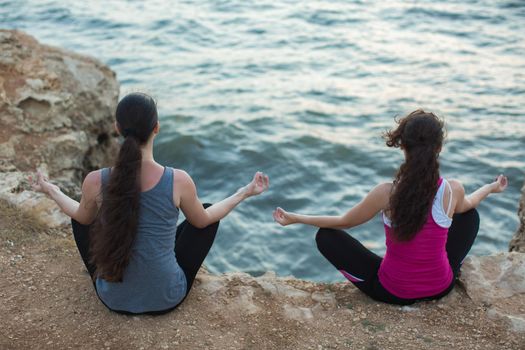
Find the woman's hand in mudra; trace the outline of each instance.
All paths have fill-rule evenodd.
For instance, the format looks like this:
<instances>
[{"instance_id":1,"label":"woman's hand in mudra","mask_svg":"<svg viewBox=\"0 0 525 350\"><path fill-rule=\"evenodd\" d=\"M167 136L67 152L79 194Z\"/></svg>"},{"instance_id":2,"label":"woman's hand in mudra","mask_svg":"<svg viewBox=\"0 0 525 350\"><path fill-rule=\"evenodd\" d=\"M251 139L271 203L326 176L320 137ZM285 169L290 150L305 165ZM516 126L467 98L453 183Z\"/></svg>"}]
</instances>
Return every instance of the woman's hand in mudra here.
<instances>
[{"instance_id":1,"label":"woman's hand in mudra","mask_svg":"<svg viewBox=\"0 0 525 350\"><path fill-rule=\"evenodd\" d=\"M297 223L292 219L292 214L279 207L278 207L274 210L273 215L274 221L275 221L281 225L286 226L290 224Z\"/></svg>"},{"instance_id":2,"label":"woman's hand in mudra","mask_svg":"<svg viewBox=\"0 0 525 350\"><path fill-rule=\"evenodd\" d=\"M246 198L253 196L259 195L265 191L269 188L269 177L261 172L256 172L252 180L248 185L244 186L241 190Z\"/></svg>"},{"instance_id":3,"label":"woman's hand in mudra","mask_svg":"<svg viewBox=\"0 0 525 350\"><path fill-rule=\"evenodd\" d=\"M502 192L506 189L508 184L508 180L506 176L503 175L499 175L491 185L491 192L494 193L498 193Z\"/></svg>"},{"instance_id":4,"label":"woman's hand in mudra","mask_svg":"<svg viewBox=\"0 0 525 350\"><path fill-rule=\"evenodd\" d=\"M38 170L36 174L36 178L32 177L34 176L29 176L29 181L34 191L43 193L49 196L51 192L60 189L55 185L49 182L49 180L44 176L40 170Z\"/></svg>"}]
</instances>

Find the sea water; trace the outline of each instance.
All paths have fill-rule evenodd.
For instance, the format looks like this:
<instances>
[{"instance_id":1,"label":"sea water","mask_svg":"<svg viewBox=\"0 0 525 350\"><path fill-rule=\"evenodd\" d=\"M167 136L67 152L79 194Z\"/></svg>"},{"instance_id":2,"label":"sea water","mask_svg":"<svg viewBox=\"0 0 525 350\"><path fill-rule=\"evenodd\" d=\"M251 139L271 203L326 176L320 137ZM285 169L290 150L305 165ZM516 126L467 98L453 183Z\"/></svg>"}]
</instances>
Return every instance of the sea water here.
<instances>
[{"instance_id":1,"label":"sea water","mask_svg":"<svg viewBox=\"0 0 525 350\"><path fill-rule=\"evenodd\" d=\"M164 164L186 170L195 180L201 200L213 203L235 192L259 170L269 174L272 183L268 193L248 200L222 221L215 243L205 263L212 272L243 271L258 275L268 270L322 282L342 279L315 248L315 227L296 225L284 228L273 222L271 212L277 206L307 214L342 214L362 199L374 185L391 180L402 159L401 151L387 148L380 134L395 125L393 119L420 107L444 117L447 125L447 140L440 158L442 176L462 180L468 193L504 172L511 182L506 193L492 196L480 205L481 228L472 252L481 255L505 249L518 224L516 213L525 167L525 2L521 1L285 1L264 0L202 1L76 1L22 0L0 2L0 28L19 28L46 43L96 57L117 72L122 94L139 90L155 96L160 111L161 131L156 143L155 159ZM379 216L366 224L348 231L379 255L384 253L384 233Z\"/></svg>"}]
</instances>

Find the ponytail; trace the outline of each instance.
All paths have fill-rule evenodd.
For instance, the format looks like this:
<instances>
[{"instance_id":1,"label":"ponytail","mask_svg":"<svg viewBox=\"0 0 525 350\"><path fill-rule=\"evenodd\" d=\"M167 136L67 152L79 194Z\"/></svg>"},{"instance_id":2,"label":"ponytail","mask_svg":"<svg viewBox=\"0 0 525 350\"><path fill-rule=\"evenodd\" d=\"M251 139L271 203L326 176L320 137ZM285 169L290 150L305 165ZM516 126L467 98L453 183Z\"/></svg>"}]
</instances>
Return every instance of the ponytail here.
<instances>
[{"instance_id":1,"label":"ponytail","mask_svg":"<svg viewBox=\"0 0 525 350\"><path fill-rule=\"evenodd\" d=\"M401 147L405 152L405 161L400 167L396 174L394 181L393 191L390 197L388 208L394 234L399 241L409 241L421 230L426 221L438 188L439 175L439 166L438 157L441 149L444 136L443 131L443 122L431 113L427 113L421 110L417 110L400 120L397 128L385 133L387 147Z\"/></svg>"},{"instance_id":2,"label":"ponytail","mask_svg":"<svg viewBox=\"0 0 525 350\"><path fill-rule=\"evenodd\" d=\"M112 170L108 182L102 190L103 200L95 222L91 229L90 246L90 261L96 268L95 277L100 277L111 282L121 282L126 268L129 262L137 232L140 208L141 185L140 180L142 156L141 146L147 142L157 121L156 107L151 97L143 94L132 94L125 97L119 104L117 108L117 121L121 134L125 137L120 149L115 165Z\"/></svg>"}]
</instances>

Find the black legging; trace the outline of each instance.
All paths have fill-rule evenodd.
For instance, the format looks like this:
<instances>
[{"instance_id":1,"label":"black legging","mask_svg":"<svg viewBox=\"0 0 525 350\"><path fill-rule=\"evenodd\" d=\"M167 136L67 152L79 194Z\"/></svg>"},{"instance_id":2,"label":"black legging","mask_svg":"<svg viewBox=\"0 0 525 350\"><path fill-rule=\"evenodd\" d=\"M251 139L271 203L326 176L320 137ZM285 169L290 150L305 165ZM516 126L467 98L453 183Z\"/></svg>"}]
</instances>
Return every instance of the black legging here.
<instances>
[{"instance_id":1,"label":"black legging","mask_svg":"<svg viewBox=\"0 0 525 350\"><path fill-rule=\"evenodd\" d=\"M352 281L355 286L369 296L376 300L388 303L406 305L422 300L438 299L449 293L453 288L454 282L444 291L434 296L421 299L403 299L389 293L379 282L378 273L382 258L366 248L357 240L342 230L324 228L320 228L316 236L316 240L318 248L325 258L340 271L342 270L354 276L358 276L364 281ZM462 262L470 250L478 233L479 225L479 215L477 210L473 209L465 213L454 215L451 227L449 229L446 247L449 262L455 278L458 276Z\"/></svg>"},{"instance_id":2,"label":"black legging","mask_svg":"<svg viewBox=\"0 0 525 350\"><path fill-rule=\"evenodd\" d=\"M170 311L182 303L188 294L192 286L197 273L209 251L214 241L219 226L219 222L214 223L204 228L200 229L195 227L186 220L177 227L175 242L175 255L178 263L184 272L187 283L186 295L180 303L172 308L165 310L150 312L145 312L148 314L162 314ZM74 238L81 257L92 279L95 272L95 267L89 261L89 235L90 225L83 225L72 219L72 226ZM204 208L208 207L212 204L204 203ZM112 310L121 313L128 313L123 311Z\"/></svg>"}]
</instances>

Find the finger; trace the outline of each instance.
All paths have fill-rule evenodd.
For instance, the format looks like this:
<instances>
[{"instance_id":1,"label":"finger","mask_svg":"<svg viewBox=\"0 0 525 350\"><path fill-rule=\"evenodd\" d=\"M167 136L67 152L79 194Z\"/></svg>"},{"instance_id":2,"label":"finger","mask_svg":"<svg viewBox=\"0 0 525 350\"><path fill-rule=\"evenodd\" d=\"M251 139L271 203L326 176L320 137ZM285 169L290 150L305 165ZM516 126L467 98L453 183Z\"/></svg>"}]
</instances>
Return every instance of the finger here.
<instances>
[{"instance_id":1,"label":"finger","mask_svg":"<svg viewBox=\"0 0 525 350\"><path fill-rule=\"evenodd\" d=\"M263 182L262 178L262 174L261 172L257 172L256 177L256 182L257 186L262 186L262 182Z\"/></svg>"},{"instance_id":2,"label":"finger","mask_svg":"<svg viewBox=\"0 0 525 350\"><path fill-rule=\"evenodd\" d=\"M260 186L262 191L266 190L265 189L266 184L265 183L265 176L262 172L260 179L259 186Z\"/></svg>"},{"instance_id":3,"label":"finger","mask_svg":"<svg viewBox=\"0 0 525 350\"><path fill-rule=\"evenodd\" d=\"M277 209L274 213L274 220L280 224L282 224L282 218L277 211Z\"/></svg>"},{"instance_id":4,"label":"finger","mask_svg":"<svg viewBox=\"0 0 525 350\"><path fill-rule=\"evenodd\" d=\"M269 187L269 176L267 175L266 174L264 178L265 182L265 188L268 189Z\"/></svg>"},{"instance_id":5,"label":"finger","mask_svg":"<svg viewBox=\"0 0 525 350\"><path fill-rule=\"evenodd\" d=\"M39 192L41 190L41 186L37 183L33 182L31 184L31 188L35 191Z\"/></svg>"},{"instance_id":6,"label":"finger","mask_svg":"<svg viewBox=\"0 0 525 350\"><path fill-rule=\"evenodd\" d=\"M39 170L37 170L37 177L36 182L41 182L43 177L43 175L41 171Z\"/></svg>"}]
</instances>

